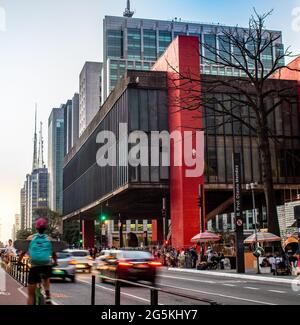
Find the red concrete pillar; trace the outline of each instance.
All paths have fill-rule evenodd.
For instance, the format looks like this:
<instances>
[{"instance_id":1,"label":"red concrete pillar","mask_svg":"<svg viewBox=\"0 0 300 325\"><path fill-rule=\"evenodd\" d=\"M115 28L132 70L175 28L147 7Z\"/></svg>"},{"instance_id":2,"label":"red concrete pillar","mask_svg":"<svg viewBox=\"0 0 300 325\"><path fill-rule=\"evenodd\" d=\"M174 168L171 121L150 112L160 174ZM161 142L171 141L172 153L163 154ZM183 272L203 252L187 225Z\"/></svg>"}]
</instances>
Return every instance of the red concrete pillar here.
<instances>
[{"instance_id":1,"label":"red concrete pillar","mask_svg":"<svg viewBox=\"0 0 300 325\"><path fill-rule=\"evenodd\" d=\"M200 232L200 215L198 205L199 184L204 185L204 133L198 139L196 133L202 126L202 116L200 98L201 87L200 80L200 70L199 41L198 37L180 36L173 41L165 52L155 64L152 69L156 71L168 71L169 125L170 134L175 131L180 132L181 138L171 142L170 190L170 206L172 234L172 245L177 249L192 246L191 239ZM186 131L191 132L192 146L189 151L190 157L195 150L201 155L199 163L201 171L196 176L189 173L194 167L188 166L184 158L184 154L186 147L183 140ZM175 158L182 158L182 164L175 163ZM196 147L196 138L201 143L200 148ZM205 199L203 194L203 203ZM192 108L198 109L187 109Z\"/></svg>"},{"instance_id":2,"label":"red concrete pillar","mask_svg":"<svg viewBox=\"0 0 300 325\"><path fill-rule=\"evenodd\" d=\"M163 224L163 220L161 219L157 219L159 220L152 220L152 242L156 245L162 245L163 243L164 238L164 234L163 230L164 230Z\"/></svg>"},{"instance_id":3,"label":"red concrete pillar","mask_svg":"<svg viewBox=\"0 0 300 325\"><path fill-rule=\"evenodd\" d=\"M94 220L82 220L82 234L83 244L83 248L86 249L93 247L94 247L95 241L95 224Z\"/></svg>"}]
</instances>

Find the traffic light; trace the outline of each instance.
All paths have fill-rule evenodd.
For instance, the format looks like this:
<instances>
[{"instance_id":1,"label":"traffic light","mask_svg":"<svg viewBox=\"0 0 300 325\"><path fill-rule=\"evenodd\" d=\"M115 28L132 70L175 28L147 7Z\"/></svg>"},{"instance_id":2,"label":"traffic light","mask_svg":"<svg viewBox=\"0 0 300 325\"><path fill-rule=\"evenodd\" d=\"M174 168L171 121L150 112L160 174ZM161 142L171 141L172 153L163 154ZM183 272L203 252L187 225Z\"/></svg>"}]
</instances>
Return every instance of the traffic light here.
<instances>
[{"instance_id":1,"label":"traffic light","mask_svg":"<svg viewBox=\"0 0 300 325\"><path fill-rule=\"evenodd\" d=\"M107 220L107 216L103 214L99 217L99 218L101 222L105 222Z\"/></svg>"}]
</instances>

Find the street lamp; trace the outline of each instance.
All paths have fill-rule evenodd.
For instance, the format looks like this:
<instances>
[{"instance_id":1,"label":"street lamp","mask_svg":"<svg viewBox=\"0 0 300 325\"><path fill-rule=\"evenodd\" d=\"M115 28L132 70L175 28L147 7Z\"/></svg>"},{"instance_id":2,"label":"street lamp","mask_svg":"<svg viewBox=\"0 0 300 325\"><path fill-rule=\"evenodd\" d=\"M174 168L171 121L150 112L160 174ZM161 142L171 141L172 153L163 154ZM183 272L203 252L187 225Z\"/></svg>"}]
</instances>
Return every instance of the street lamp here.
<instances>
[{"instance_id":1,"label":"street lamp","mask_svg":"<svg viewBox=\"0 0 300 325\"><path fill-rule=\"evenodd\" d=\"M258 184L256 183L249 183L251 184L246 184L246 188L247 190L251 190L252 194L252 199L253 209L252 211L253 219L255 226L255 247L257 252L258 252L258 248L259 246L257 234L258 234L257 227L257 216L256 212L255 195L254 191L258 186ZM259 262L259 254L257 254L257 274L261 274Z\"/></svg>"}]
</instances>

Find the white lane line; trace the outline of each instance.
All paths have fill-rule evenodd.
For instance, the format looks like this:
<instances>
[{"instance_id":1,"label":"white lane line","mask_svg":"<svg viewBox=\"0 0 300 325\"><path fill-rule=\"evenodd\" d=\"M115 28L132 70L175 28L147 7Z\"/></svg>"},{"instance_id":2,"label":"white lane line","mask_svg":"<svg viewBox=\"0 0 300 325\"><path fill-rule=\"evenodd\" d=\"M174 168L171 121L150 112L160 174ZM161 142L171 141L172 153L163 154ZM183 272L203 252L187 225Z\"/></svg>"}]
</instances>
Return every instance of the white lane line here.
<instances>
[{"instance_id":1,"label":"white lane line","mask_svg":"<svg viewBox=\"0 0 300 325\"><path fill-rule=\"evenodd\" d=\"M190 281L193 282L197 282L211 284L216 284L217 282L209 280L204 280L192 279L180 277L176 277L163 275L158 275L158 277L165 278L180 280Z\"/></svg>"},{"instance_id":2,"label":"white lane line","mask_svg":"<svg viewBox=\"0 0 300 325\"><path fill-rule=\"evenodd\" d=\"M232 287L236 287L236 285L232 284L223 284L223 286Z\"/></svg>"},{"instance_id":3,"label":"white lane line","mask_svg":"<svg viewBox=\"0 0 300 325\"><path fill-rule=\"evenodd\" d=\"M193 289L187 288L178 287L174 286L167 285L160 283L161 286L169 287L181 290L190 291L198 293L200 293L208 295L216 296L220 297L225 298L236 300L245 301L259 304L266 305L275 305L277 304L262 301L249 299L245 298L238 297L234 296L230 296L218 293L207 292Z\"/></svg>"},{"instance_id":4,"label":"white lane line","mask_svg":"<svg viewBox=\"0 0 300 325\"><path fill-rule=\"evenodd\" d=\"M28 294L24 292L23 293L24 286L23 288L22 286L18 288L18 291L27 299L28 298ZM52 299L50 300L52 300L52 304L55 305L61 305Z\"/></svg>"},{"instance_id":5,"label":"white lane line","mask_svg":"<svg viewBox=\"0 0 300 325\"><path fill-rule=\"evenodd\" d=\"M150 300L139 297L128 293L122 292L121 291L121 295L127 296L135 299L140 300L144 302L150 303ZM108 291L115 292L115 289L111 289L98 284L96 284L96 287L103 289ZM90 285L90 282L81 280L78 280L78 282L80 282ZM160 304L158 305L162 305L164 304Z\"/></svg>"},{"instance_id":6,"label":"white lane line","mask_svg":"<svg viewBox=\"0 0 300 325\"><path fill-rule=\"evenodd\" d=\"M286 294L286 292L285 291L273 290L268 290L269 292L282 294Z\"/></svg>"},{"instance_id":7,"label":"white lane line","mask_svg":"<svg viewBox=\"0 0 300 325\"><path fill-rule=\"evenodd\" d=\"M244 289L251 290L261 290L259 288L251 287L244 287Z\"/></svg>"}]
</instances>

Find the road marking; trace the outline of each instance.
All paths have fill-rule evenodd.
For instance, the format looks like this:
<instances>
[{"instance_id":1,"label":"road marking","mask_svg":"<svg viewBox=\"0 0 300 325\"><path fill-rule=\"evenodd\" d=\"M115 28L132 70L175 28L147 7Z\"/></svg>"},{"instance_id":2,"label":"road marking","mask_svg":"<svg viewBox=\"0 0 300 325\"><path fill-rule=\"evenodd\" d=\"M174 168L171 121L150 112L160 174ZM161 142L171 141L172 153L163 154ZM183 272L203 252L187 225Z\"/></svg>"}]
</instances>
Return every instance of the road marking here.
<instances>
[{"instance_id":1,"label":"road marking","mask_svg":"<svg viewBox=\"0 0 300 325\"><path fill-rule=\"evenodd\" d=\"M235 300L245 301L259 304L268 305L275 305L277 304L262 301L249 299L245 298L238 297L234 296L230 296L218 293L207 292L193 289L177 287L163 284L159 284L162 286L169 287L181 290L190 291L198 293L200 293L208 295L216 296L224 298L227 298Z\"/></svg>"},{"instance_id":2,"label":"road marking","mask_svg":"<svg viewBox=\"0 0 300 325\"><path fill-rule=\"evenodd\" d=\"M251 287L244 287L244 289L253 290L261 290L259 288Z\"/></svg>"},{"instance_id":3,"label":"road marking","mask_svg":"<svg viewBox=\"0 0 300 325\"><path fill-rule=\"evenodd\" d=\"M22 286L18 288L18 291L27 299L28 298L28 294L24 292L23 291L24 287ZM61 305L52 299L50 300L52 300L52 304L55 305Z\"/></svg>"},{"instance_id":4,"label":"road marking","mask_svg":"<svg viewBox=\"0 0 300 325\"><path fill-rule=\"evenodd\" d=\"M223 286L232 287L236 287L236 285L232 284L223 284Z\"/></svg>"},{"instance_id":5,"label":"road marking","mask_svg":"<svg viewBox=\"0 0 300 325\"><path fill-rule=\"evenodd\" d=\"M216 284L216 282L215 281L207 280L190 279L188 278L177 277L162 275L158 275L158 277L167 278L171 279L184 280L193 282L197 282L211 284Z\"/></svg>"},{"instance_id":6,"label":"road marking","mask_svg":"<svg viewBox=\"0 0 300 325\"><path fill-rule=\"evenodd\" d=\"M273 290L268 290L269 292L282 294L286 294L286 292L285 291Z\"/></svg>"},{"instance_id":7,"label":"road marking","mask_svg":"<svg viewBox=\"0 0 300 325\"><path fill-rule=\"evenodd\" d=\"M127 296L132 298L140 300L144 302L150 303L150 300L139 297L128 293L122 292L121 291L121 295ZM96 284L96 287L113 292L115 292L115 289L111 289L98 284ZM78 282L80 282L90 285L90 282L81 280L78 280ZM164 304L160 304L158 305L162 305Z\"/></svg>"}]
</instances>

